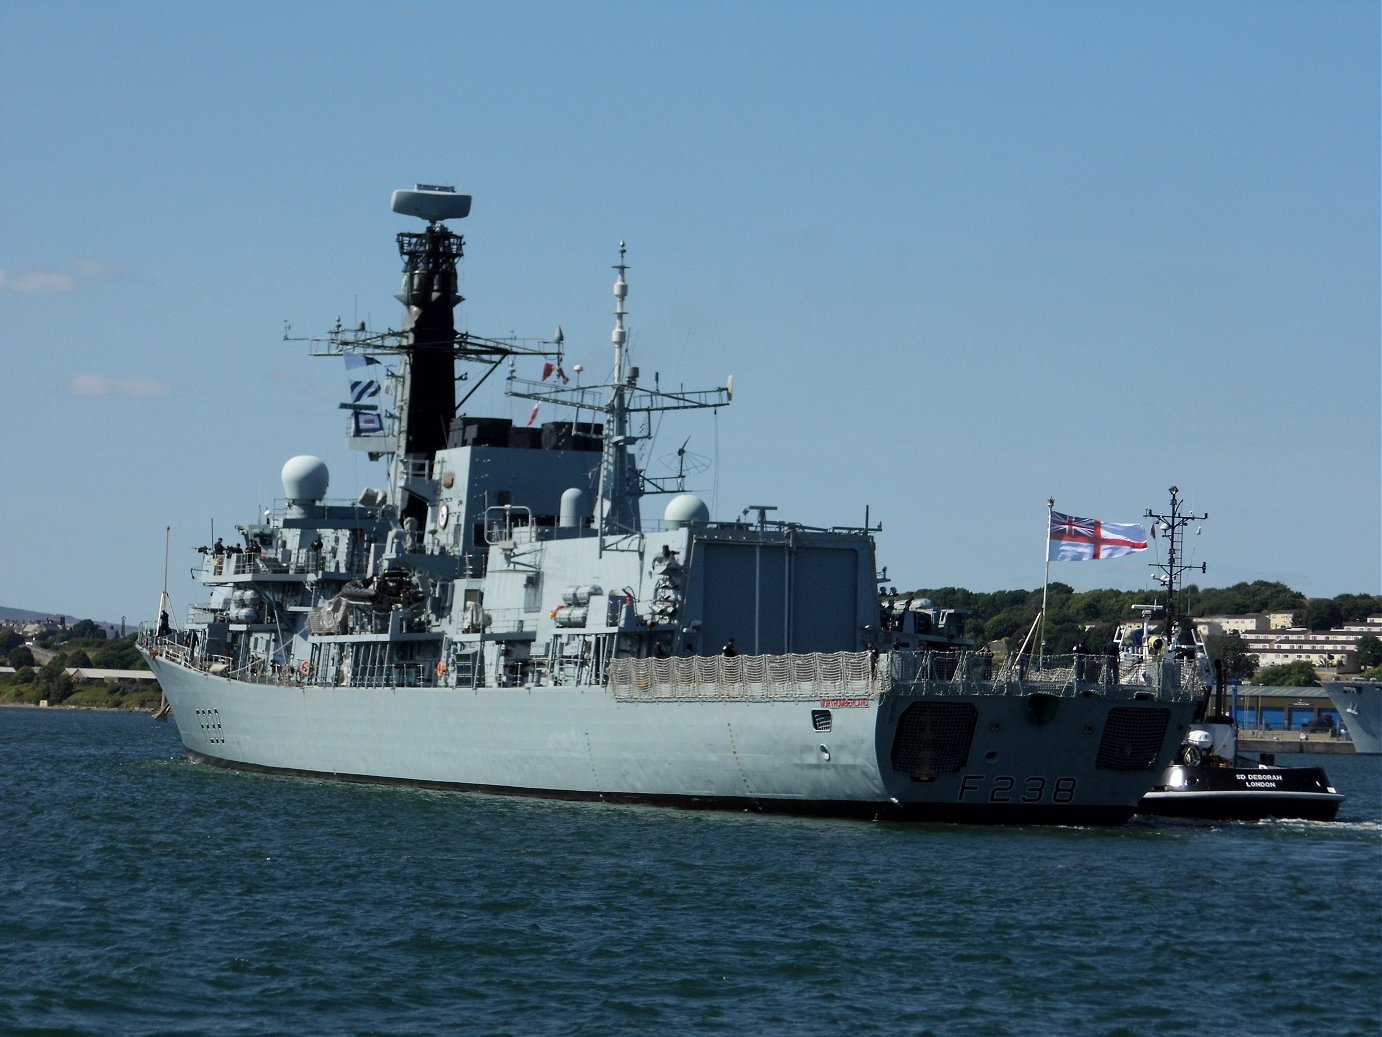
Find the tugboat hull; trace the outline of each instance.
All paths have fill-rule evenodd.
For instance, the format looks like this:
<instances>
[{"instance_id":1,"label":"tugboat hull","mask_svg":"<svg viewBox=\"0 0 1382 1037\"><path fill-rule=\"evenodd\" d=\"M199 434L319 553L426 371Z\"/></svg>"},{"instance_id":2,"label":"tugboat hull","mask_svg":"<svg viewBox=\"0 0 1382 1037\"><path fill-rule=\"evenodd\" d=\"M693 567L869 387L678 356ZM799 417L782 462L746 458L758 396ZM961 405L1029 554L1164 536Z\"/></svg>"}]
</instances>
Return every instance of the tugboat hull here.
<instances>
[{"instance_id":1,"label":"tugboat hull","mask_svg":"<svg viewBox=\"0 0 1382 1037\"><path fill-rule=\"evenodd\" d=\"M1315 767L1278 768L1263 766L1244 768L1178 765L1169 768L1155 789L1143 797L1138 810L1140 814L1211 820L1242 820L1285 819L1334 820L1345 797L1335 791L1323 769Z\"/></svg>"}]
</instances>

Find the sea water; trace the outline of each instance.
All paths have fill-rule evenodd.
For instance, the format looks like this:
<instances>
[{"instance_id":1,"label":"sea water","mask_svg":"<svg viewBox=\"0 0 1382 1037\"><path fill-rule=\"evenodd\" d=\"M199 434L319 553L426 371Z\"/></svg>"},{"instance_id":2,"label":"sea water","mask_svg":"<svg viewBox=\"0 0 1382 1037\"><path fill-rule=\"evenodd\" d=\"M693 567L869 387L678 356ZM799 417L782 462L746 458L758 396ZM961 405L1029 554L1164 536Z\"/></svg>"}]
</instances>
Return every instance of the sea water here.
<instances>
[{"instance_id":1,"label":"sea water","mask_svg":"<svg viewBox=\"0 0 1382 1037\"><path fill-rule=\"evenodd\" d=\"M1382 758L1314 756L1348 798L1337 822L1200 823L1139 818L1124 828L1008 828L851 822L543 801L245 774L188 762L172 727L140 715L0 709L0 1032L58 1034L881 1034L1377 1034L1382 1026Z\"/></svg>"}]
</instances>

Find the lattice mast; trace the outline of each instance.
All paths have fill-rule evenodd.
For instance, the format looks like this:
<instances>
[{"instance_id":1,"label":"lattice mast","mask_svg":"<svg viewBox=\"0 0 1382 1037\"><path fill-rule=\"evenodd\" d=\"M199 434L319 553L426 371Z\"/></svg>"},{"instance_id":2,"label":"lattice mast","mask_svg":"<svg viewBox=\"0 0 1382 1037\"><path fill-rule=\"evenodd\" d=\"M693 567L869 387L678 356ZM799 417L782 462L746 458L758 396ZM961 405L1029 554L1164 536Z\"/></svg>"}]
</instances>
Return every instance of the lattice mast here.
<instances>
[{"instance_id":1,"label":"lattice mast","mask_svg":"<svg viewBox=\"0 0 1382 1037\"><path fill-rule=\"evenodd\" d=\"M626 326L628 286L625 242L619 243L620 262L614 266L615 325L610 337L615 351L609 386L551 386L520 379L510 370L508 393L512 397L565 406L590 413L604 413L604 422L597 522L600 538L631 535L641 532L640 499L646 493L680 492L685 489L680 472L674 480L653 478L639 469L631 447L651 435L651 414L686 409L717 408L731 403L732 382L719 389L671 392L638 386L639 368L630 364ZM635 418L642 416L641 428L635 428Z\"/></svg>"},{"instance_id":2,"label":"lattice mast","mask_svg":"<svg viewBox=\"0 0 1382 1037\"><path fill-rule=\"evenodd\" d=\"M1207 563L1201 563L1198 567L1181 562L1184 551L1184 531L1191 523L1208 519L1208 514L1195 515L1183 512L1178 487L1173 486L1169 488L1170 498L1170 514L1160 514L1148 509L1144 516L1154 521L1154 534L1158 529L1168 544L1166 561L1150 563L1153 568L1160 570L1162 575L1156 578L1165 585L1164 628L1168 643L1174 643L1175 625L1177 620L1175 599L1183 573L1197 569L1203 573L1207 571Z\"/></svg>"}]
</instances>

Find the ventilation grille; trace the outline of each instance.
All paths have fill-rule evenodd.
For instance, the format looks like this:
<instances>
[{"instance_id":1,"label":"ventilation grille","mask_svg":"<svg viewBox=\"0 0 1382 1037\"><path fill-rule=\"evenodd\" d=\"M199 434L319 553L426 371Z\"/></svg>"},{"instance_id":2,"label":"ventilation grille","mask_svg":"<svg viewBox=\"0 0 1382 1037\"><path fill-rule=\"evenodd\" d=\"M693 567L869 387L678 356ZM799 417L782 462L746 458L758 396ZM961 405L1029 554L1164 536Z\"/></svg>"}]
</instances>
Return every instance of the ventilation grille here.
<instances>
[{"instance_id":1,"label":"ventilation grille","mask_svg":"<svg viewBox=\"0 0 1382 1037\"><path fill-rule=\"evenodd\" d=\"M977 719L977 710L971 703L917 702L909 706L901 716L896 729L891 752L892 767L896 771L917 778L957 772L967 764Z\"/></svg>"},{"instance_id":2,"label":"ventilation grille","mask_svg":"<svg viewBox=\"0 0 1382 1037\"><path fill-rule=\"evenodd\" d=\"M1170 709L1115 707L1109 711L1096 759L1097 769L1124 771L1152 770L1155 766L1167 733L1170 717Z\"/></svg>"},{"instance_id":3,"label":"ventilation grille","mask_svg":"<svg viewBox=\"0 0 1382 1037\"><path fill-rule=\"evenodd\" d=\"M811 711L812 722L814 730L818 732L827 732L832 730L832 715L830 709L815 709Z\"/></svg>"}]
</instances>

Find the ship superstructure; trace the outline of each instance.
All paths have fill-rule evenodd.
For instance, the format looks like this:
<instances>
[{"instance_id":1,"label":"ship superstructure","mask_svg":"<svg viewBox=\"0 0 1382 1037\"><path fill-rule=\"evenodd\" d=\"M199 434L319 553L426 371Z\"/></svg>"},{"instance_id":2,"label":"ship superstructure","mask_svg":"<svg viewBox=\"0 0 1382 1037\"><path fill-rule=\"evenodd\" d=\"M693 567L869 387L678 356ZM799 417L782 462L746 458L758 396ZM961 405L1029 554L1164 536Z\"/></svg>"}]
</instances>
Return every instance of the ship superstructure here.
<instances>
[{"instance_id":1,"label":"ship superstructure","mask_svg":"<svg viewBox=\"0 0 1382 1037\"><path fill-rule=\"evenodd\" d=\"M394 211L425 220L425 231L402 233L404 328L378 335L338 328L317 351L351 363L350 445L386 463L387 481L344 500L328 499L329 472L318 458L297 455L281 471L285 497L262 520L239 526L236 543L206 548L197 576L207 590L180 628L142 638L187 748L199 758L236 767L520 794L914 819L1112 823L1126 820L1178 746L1203 686L1198 670L1167 654L1115 679L1083 673L1079 660L1046 660L1038 673L975 650L964 637L961 616L923 603L881 604L873 527L817 527L775 517L771 505L750 505L723 521L676 476L659 479L640 469L634 449L665 411L726 407L731 385L696 392L644 387L627 354L628 268L622 243L616 268L612 368L607 384L583 385L567 376L563 337L527 344L457 332L453 315L464 241L445 224L469 213L470 198L445 187L395 192ZM567 416L527 426L473 411L477 391L501 381L509 395ZM643 515L643 500L655 493L667 499L656 520Z\"/></svg>"}]
</instances>

